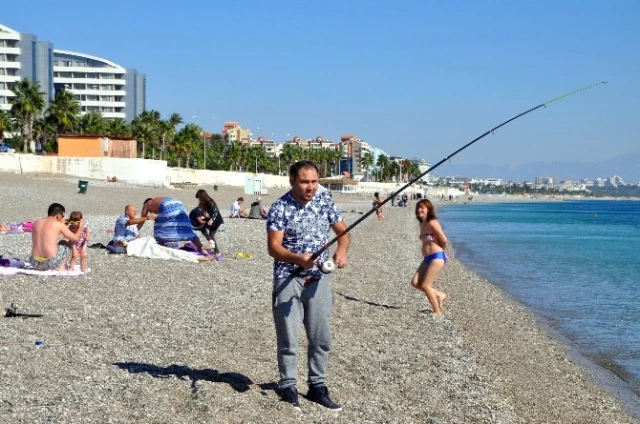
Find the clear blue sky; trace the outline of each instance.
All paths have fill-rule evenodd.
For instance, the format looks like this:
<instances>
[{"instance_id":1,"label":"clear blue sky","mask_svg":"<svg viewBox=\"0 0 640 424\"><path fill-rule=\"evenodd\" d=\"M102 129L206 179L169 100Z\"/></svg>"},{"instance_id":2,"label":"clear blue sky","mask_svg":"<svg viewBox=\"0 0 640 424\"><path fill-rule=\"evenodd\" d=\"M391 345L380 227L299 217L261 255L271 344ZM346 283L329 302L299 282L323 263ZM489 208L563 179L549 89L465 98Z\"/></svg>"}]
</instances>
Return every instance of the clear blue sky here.
<instances>
[{"instance_id":1,"label":"clear blue sky","mask_svg":"<svg viewBox=\"0 0 640 424\"><path fill-rule=\"evenodd\" d=\"M0 23L18 31L36 34L39 39L53 42L56 48L95 55L147 73L147 107L167 115L175 111L202 126L207 130L219 132L224 121L238 121L245 127L280 142L295 134L305 139L319 135L337 142L341 134L352 133L392 155L423 158L434 163L493 126L529 108L577 88L604 80L610 83L579 94L517 120L458 155L456 163L514 164L559 159L596 161L637 150L640 127L640 2L636 0L591 1L577 0L496 1L366 0L280 1L253 0L171 1L111 0L106 2L64 1L49 2L2 2Z\"/></svg>"}]
</instances>

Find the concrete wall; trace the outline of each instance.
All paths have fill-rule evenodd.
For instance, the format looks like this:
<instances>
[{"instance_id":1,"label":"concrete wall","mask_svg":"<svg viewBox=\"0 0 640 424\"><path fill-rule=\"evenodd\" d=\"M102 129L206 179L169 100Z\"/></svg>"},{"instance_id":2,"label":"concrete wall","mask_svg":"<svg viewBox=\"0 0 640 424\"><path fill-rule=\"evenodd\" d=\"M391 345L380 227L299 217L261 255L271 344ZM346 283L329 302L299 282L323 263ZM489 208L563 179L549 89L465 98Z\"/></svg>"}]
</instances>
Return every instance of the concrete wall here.
<instances>
[{"instance_id":1,"label":"concrete wall","mask_svg":"<svg viewBox=\"0 0 640 424\"><path fill-rule=\"evenodd\" d=\"M185 168L167 168L167 181L172 184L181 183L239 186L244 187L247 177L253 177L255 173L202 170L197 170ZM286 188L290 187L288 176L281 176L265 174L259 174L263 187L268 188L278 187L282 188Z\"/></svg>"},{"instance_id":2,"label":"concrete wall","mask_svg":"<svg viewBox=\"0 0 640 424\"><path fill-rule=\"evenodd\" d=\"M167 167L165 161L124 158L83 158L52 156L41 156L25 154L17 154L1 153L0 158L0 172L27 173L45 173L69 175L86 178L101 179L116 176L121 180L137 183L156 185L165 185L167 181Z\"/></svg>"},{"instance_id":3,"label":"concrete wall","mask_svg":"<svg viewBox=\"0 0 640 424\"><path fill-rule=\"evenodd\" d=\"M46 173L70 175L85 178L104 179L115 176L124 181L135 183L154 185L189 183L205 185L223 185L239 187L244 187L247 177L252 177L256 174L239 172L202 170L196 170L185 168L168 168L165 161L130 158L114 158L106 157L100 158L49 156L41 156L26 154L1 153L0 158L0 172L26 173ZM404 184L390 183L360 182L355 186L350 186L350 191L359 194L371 194L377 191L384 197L400 188ZM264 188L290 188L288 176L281 176L265 174L259 174ZM429 191L429 196L444 194L461 195L458 190L441 188L436 190L432 187ZM424 189L416 185L407 189L408 193L416 192L424 193Z\"/></svg>"}]
</instances>

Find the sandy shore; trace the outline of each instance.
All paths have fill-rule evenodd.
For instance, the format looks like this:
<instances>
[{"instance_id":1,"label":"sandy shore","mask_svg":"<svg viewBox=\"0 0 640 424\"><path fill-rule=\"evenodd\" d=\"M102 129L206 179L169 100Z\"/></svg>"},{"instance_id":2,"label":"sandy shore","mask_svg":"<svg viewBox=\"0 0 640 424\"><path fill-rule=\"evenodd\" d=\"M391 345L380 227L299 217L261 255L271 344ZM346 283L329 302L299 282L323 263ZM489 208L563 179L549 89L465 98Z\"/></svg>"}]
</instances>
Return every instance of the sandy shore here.
<instances>
[{"instance_id":1,"label":"sandy shore","mask_svg":"<svg viewBox=\"0 0 640 424\"><path fill-rule=\"evenodd\" d=\"M329 389L345 411L334 415L301 398L302 414L279 402L274 390L277 373L275 335L270 311L271 261L267 254L264 220L227 220L218 239L226 261L196 264L131 258L91 248L89 262L91 273L78 277L1 276L0 297L6 306L17 301L25 310L44 313L44 318L4 318L0 320L0 422L182 422L259 422L520 423L637 423L613 396L593 383L589 371L574 362L566 347L549 336L524 308L456 260L454 252L437 286L449 293L443 321L430 318L426 300L408 284L420 258L416 224L412 208L389 208L383 224L369 218L354 230L349 267L332 275L335 304L333 317L334 343L330 359ZM192 207L196 188L177 189L132 187L122 183L91 181L86 195L77 194L77 178L0 174L0 222L22 221L42 216L53 201L84 212L95 236L93 242L108 242L107 231L129 201L140 206L145 197L169 195ZM30 235L0 234L0 254L6 257L29 257ZM348 224L370 208L369 198L335 196ZM226 212L234 199L243 194L240 188L222 187L218 191L205 187ZM306 346L302 338L298 389L306 394ZM263 199L267 206L285 191L272 189ZM253 259L232 259L237 250L252 252ZM144 226L143 234L151 234L151 227ZM254 196L244 196L249 204Z\"/></svg>"}]
</instances>

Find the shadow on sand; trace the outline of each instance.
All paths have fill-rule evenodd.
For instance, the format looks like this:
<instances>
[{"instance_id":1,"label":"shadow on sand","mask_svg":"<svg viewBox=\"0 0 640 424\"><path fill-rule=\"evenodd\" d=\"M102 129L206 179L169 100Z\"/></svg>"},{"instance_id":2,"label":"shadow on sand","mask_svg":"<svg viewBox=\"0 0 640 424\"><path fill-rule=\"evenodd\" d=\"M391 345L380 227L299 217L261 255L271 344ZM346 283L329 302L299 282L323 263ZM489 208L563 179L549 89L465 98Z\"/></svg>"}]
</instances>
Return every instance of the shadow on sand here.
<instances>
[{"instance_id":1,"label":"shadow on sand","mask_svg":"<svg viewBox=\"0 0 640 424\"><path fill-rule=\"evenodd\" d=\"M198 388L196 384L199 380L217 383L225 383L230 385L236 392L247 392L253 383L251 379L242 374L233 372L221 373L213 369L193 369L187 366L174 364L167 367L163 367L151 364L128 362L117 362L112 364L133 374L142 373L146 373L155 378L166 378L174 376L181 380L189 380L191 383L192 396L197 397Z\"/></svg>"},{"instance_id":2,"label":"shadow on sand","mask_svg":"<svg viewBox=\"0 0 640 424\"><path fill-rule=\"evenodd\" d=\"M373 306L377 307L381 307L387 309L402 309L399 307L390 305L382 304L370 301L362 300L339 292L335 292L339 295L348 300L360 302Z\"/></svg>"}]
</instances>

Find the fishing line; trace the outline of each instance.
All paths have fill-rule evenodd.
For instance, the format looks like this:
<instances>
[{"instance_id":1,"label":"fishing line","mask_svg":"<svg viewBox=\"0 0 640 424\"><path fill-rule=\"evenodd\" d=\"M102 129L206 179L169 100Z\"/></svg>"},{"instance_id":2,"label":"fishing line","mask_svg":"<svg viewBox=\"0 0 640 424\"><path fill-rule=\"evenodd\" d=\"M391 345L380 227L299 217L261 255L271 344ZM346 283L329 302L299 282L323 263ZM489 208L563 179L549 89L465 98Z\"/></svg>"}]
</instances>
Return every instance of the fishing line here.
<instances>
[{"instance_id":1,"label":"fishing line","mask_svg":"<svg viewBox=\"0 0 640 424\"><path fill-rule=\"evenodd\" d=\"M463 146L441 160L394 192L378 205L373 207L359 218L329 241L311 256L311 259L316 259L331 246L338 241L338 239L348 233L360 223L374 212L424 176L472 145L486 136L493 133L500 128L515 120L536 110L547 106L553 103L578 93L603 84L607 83L605 80L597 83L575 90L552 99L520 113L487 131L478 137ZM334 268L333 263L330 259L319 265L320 270L326 269L326 273L332 272ZM331 264L326 263L331 261Z\"/></svg>"}]
</instances>

